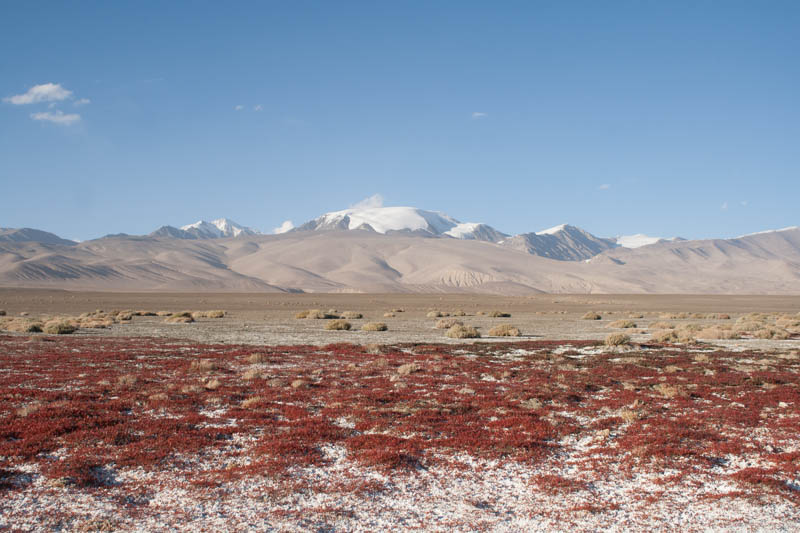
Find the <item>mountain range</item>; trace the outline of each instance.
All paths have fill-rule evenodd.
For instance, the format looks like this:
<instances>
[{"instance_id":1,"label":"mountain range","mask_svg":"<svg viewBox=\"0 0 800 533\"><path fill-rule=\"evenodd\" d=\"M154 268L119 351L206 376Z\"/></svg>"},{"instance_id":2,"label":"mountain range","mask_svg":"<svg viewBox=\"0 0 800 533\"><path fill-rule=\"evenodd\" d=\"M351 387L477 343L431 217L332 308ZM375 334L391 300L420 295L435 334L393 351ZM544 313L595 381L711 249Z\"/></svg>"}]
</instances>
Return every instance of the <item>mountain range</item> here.
<instances>
[{"instance_id":1,"label":"mountain range","mask_svg":"<svg viewBox=\"0 0 800 533\"><path fill-rule=\"evenodd\" d=\"M725 239L694 240L666 239L636 235L612 238L597 237L580 228L565 224L541 231L510 236L483 223L463 223L443 213L407 207L377 207L329 212L280 235L267 235L227 219L201 221L180 227L163 226L146 236L113 235L78 243L35 229L0 229L0 286L106 290L204 290L330 292L434 292L463 291L517 294L544 292L601 293L800 293L800 229L794 227Z\"/></svg>"}]
</instances>

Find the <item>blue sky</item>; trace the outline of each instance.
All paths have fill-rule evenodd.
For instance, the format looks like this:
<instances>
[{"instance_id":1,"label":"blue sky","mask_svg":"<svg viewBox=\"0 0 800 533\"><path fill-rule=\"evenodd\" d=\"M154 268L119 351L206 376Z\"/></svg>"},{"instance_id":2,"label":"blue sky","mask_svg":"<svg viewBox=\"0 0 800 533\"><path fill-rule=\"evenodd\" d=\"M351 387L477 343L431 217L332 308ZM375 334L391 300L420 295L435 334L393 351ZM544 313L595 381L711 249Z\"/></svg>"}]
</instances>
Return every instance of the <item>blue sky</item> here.
<instances>
[{"instance_id":1,"label":"blue sky","mask_svg":"<svg viewBox=\"0 0 800 533\"><path fill-rule=\"evenodd\" d=\"M408 205L443 211L461 220L486 222L508 233L534 231L568 221L603 236L634 233L691 238L725 236L800 224L800 1L695 1L689 2L234 2L16 2L3 5L0 27L0 227L38 227L70 238L89 239L111 232L146 233L163 224L179 225L224 216L268 232L289 218L297 224L379 193L387 205Z\"/></svg>"}]
</instances>

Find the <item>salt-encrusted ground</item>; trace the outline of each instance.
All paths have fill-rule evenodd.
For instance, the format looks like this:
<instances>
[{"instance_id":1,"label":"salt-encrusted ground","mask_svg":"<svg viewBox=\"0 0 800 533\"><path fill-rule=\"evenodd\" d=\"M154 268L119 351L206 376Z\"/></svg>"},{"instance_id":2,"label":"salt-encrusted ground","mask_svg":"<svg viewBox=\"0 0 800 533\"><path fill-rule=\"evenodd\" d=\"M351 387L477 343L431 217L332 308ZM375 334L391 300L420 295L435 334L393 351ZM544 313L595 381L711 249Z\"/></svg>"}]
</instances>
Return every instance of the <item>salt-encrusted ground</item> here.
<instances>
[{"instance_id":1,"label":"salt-encrusted ground","mask_svg":"<svg viewBox=\"0 0 800 533\"><path fill-rule=\"evenodd\" d=\"M0 339L0 530L186 530L365 531L416 529L437 531L604 530L673 530L796 531L800 526L800 362L797 352L721 352L705 346L682 347L650 345L610 349L590 342L529 342L500 345L409 345L366 348L343 344L318 347L211 346L151 339L49 338L33 341L17 336Z\"/></svg>"}]
</instances>

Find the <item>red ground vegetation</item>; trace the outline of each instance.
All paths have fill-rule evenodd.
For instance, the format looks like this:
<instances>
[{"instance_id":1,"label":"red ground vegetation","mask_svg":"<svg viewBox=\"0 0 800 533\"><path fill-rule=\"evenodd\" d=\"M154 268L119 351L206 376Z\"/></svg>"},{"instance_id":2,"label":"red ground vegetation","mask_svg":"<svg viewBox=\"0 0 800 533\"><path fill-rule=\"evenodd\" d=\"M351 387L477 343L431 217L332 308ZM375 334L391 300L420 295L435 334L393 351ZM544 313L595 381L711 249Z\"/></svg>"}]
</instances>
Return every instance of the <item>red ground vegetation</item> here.
<instances>
[{"instance_id":1,"label":"red ground vegetation","mask_svg":"<svg viewBox=\"0 0 800 533\"><path fill-rule=\"evenodd\" d=\"M505 344L395 346L378 357L355 345L253 347L183 344L165 340L73 337L65 339L6 336L0 344L0 492L24 487L18 465L36 462L43 475L85 490L114 486L114 471L132 466L161 471L229 445L234 436L252 436L252 445L238 448L249 461L223 470L197 471L195 482L215 486L253 475L285 476L293 467L324 464L323 444L341 444L352 458L369 468L405 475L467 454L480 458L534 463L555 458L567 440L591 439L597 444L584 454L582 480L555 475L534 475L531 485L556 493L584 490L591 478L611 469L628 473L669 469L672 483L700 471L710 473L733 456L746 456L761 466L743 468L727 476L738 484L742 495L776 494L800 503L796 484L800 471L797 429L800 425L800 361L794 358L714 351L701 359L694 353L656 345L629 352L580 355L592 342L528 342ZM260 353L261 379L242 379L253 353ZM380 483L359 481L351 490L380 490ZM398 366L415 363L420 370L399 376ZM220 383L215 389L203 385L213 378ZM198 367L200 359L214 363Z\"/></svg>"}]
</instances>

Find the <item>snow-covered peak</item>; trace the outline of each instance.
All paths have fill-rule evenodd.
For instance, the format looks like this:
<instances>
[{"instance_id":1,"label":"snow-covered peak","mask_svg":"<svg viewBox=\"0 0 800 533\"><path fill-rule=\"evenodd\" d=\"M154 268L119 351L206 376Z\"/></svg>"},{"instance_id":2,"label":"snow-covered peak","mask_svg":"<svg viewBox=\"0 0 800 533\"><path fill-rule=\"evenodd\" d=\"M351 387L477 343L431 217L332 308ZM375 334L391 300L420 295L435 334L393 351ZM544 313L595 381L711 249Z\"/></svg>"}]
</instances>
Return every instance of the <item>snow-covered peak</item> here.
<instances>
[{"instance_id":1,"label":"snow-covered peak","mask_svg":"<svg viewBox=\"0 0 800 533\"><path fill-rule=\"evenodd\" d=\"M624 248L637 248L657 243L665 239L658 237L652 237L642 234L633 234L635 235L621 236L617 236L616 241L617 245Z\"/></svg>"},{"instance_id":2,"label":"snow-covered peak","mask_svg":"<svg viewBox=\"0 0 800 533\"><path fill-rule=\"evenodd\" d=\"M553 235L557 233L566 229L568 225L569 224L563 224L556 226L555 226L535 233L538 235Z\"/></svg>"},{"instance_id":3,"label":"snow-covered peak","mask_svg":"<svg viewBox=\"0 0 800 533\"><path fill-rule=\"evenodd\" d=\"M179 229L192 234L199 238L213 238L236 237L243 235L258 235L260 232L251 228L243 226L231 220L225 218L221 218L209 222L202 220L182 227Z\"/></svg>"},{"instance_id":4,"label":"snow-covered peak","mask_svg":"<svg viewBox=\"0 0 800 533\"><path fill-rule=\"evenodd\" d=\"M338 211L327 213L301 226L295 230L319 230L342 229L349 230L364 229L383 234L390 232L407 232L420 233L438 236L447 236L460 239L474 239L495 241L501 239L504 235L486 225L478 223L463 223L441 212L428 211L412 207L374 207L360 208L356 207Z\"/></svg>"}]
</instances>

